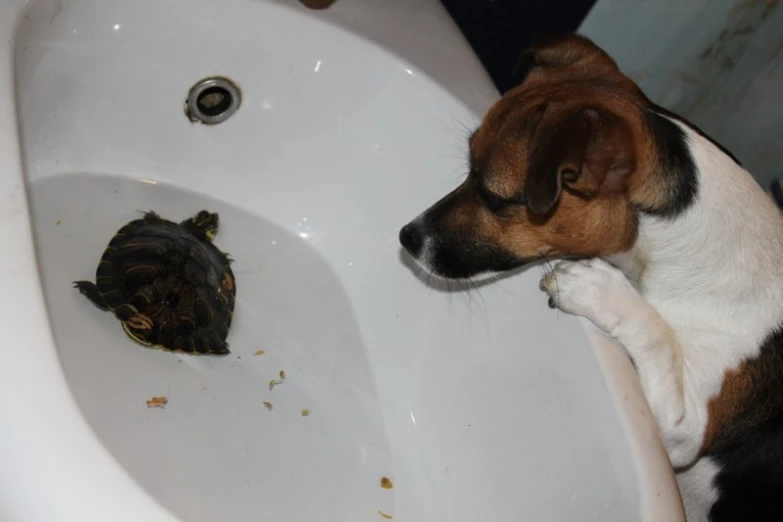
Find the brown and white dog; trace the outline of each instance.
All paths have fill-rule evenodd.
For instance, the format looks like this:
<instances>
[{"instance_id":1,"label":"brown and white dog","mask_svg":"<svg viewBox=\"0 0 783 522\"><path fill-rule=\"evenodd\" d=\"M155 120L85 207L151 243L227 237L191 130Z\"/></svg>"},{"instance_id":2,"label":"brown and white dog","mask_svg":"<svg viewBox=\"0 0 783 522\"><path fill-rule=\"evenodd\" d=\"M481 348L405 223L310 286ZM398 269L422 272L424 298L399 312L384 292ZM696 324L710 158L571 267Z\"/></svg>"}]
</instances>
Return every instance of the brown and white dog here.
<instances>
[{"instance_id":1,"label":"brown and white dog","mask_svg":"<svg viewBox=\"0 0 783 522\"><path fill-rule=\"evenodd\" d=\"M545 257L563 259L540 281L552 307L587 318L624 346L634 363L677 475L689 522L783 521L783 216L738 161L692 125L652 103L607 54L585 38L571 36L534 47L528 54L530 68L523 82L492 106L469 141L470 172L465 182L400 230L401 245L428 270L444 278L463 279L489 272L504 271Z\"/></svg>"}]
</instances>

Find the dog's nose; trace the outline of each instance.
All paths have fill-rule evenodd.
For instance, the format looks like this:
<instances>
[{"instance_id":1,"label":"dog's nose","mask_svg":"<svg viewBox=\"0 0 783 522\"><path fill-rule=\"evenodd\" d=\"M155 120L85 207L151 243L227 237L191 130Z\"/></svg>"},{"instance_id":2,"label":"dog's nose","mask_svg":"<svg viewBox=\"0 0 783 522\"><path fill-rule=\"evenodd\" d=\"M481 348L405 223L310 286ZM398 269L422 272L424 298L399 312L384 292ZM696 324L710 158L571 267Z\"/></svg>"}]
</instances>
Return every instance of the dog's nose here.
<instances>
[{"instance_id":1,"label":"dog's nose","mask_svg":"<svg viewBox=\"0 0 783 522\"><path fill-rule=\"evenodd\" d=\"M420 255L423 244L423 236L419 227L412 223L409 223L400 230L399 236L399 240L402 245L412 256L417 257Z\"/></svg>"}]
</instances>

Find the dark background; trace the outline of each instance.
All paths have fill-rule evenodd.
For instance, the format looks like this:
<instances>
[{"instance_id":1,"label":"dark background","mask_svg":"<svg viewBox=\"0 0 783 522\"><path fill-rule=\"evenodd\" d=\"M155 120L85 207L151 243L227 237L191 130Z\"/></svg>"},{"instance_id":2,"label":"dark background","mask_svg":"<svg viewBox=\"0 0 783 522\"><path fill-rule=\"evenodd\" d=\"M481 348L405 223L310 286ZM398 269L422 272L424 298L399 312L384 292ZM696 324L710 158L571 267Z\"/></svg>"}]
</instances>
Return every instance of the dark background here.
<instances>
[{"instance_id":1,"label":"dark background","mask_svg":"<svg viewBox=\"0 0 783 522\"><path fill-rule=\"evenodd\" d=\"M519 54L530 44L536 35L575 32L595 2L595 0L441 0L488 71L498 89L502 93L515 85L512 75Z\"/></svg>"}]
</instances>

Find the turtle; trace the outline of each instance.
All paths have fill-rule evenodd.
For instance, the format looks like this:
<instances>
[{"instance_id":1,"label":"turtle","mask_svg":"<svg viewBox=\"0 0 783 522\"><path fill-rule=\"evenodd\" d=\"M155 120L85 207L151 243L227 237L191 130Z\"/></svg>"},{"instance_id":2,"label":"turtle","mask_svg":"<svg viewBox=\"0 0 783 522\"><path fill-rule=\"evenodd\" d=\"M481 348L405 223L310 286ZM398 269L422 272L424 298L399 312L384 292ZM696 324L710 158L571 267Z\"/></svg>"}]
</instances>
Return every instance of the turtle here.
<instances>
[{"instance_id":1,"label":"turtle","mask_svg":"<svg viewBox=\"0 0 783 522\"><path fill-rule=\"evenodd\" d=\"M95 281L74 281L73 286L100 310L112 312L120 321L126 334L139 344L168 351L195 354L225 355L231 352L226 340L231 325L236 296L236 282L231 268L232 258L212 244L220 223L218 214L203 210L180 223L165 220L153 211L144 212L142 218L131 221L118 230L108 244L97 267Z\"/></svg>"}]
</instances>

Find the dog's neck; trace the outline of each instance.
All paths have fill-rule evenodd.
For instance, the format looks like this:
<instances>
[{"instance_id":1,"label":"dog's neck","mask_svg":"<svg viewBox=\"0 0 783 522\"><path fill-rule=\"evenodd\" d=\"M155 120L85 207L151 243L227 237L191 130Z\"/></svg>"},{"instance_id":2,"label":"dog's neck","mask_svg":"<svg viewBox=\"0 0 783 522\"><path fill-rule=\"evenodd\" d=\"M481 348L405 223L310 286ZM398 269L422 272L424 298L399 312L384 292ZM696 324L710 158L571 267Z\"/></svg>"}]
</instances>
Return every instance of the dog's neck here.
<instances>
[{"instance_id":1,"label":"dog's neck","mask_svg":"<svg viewBox=\"0 0 783 522\"><path fill-rule=\"evenodd\" d=\"M771 281L780 281L783 274L783 218L775 205L748 173L717 146L686 125L676 122L686 134L689 149L696 167L698 189L695 201L677 217L664 218L640 212L638 237L631 250L608 259L621 268L644 296L655 291L656 297L682 299L688 296L703 298L710 293L726 295L727 285L733 289L729 295L744 295L748 292L765 291Z\"/></svg>"}]
</instances>

